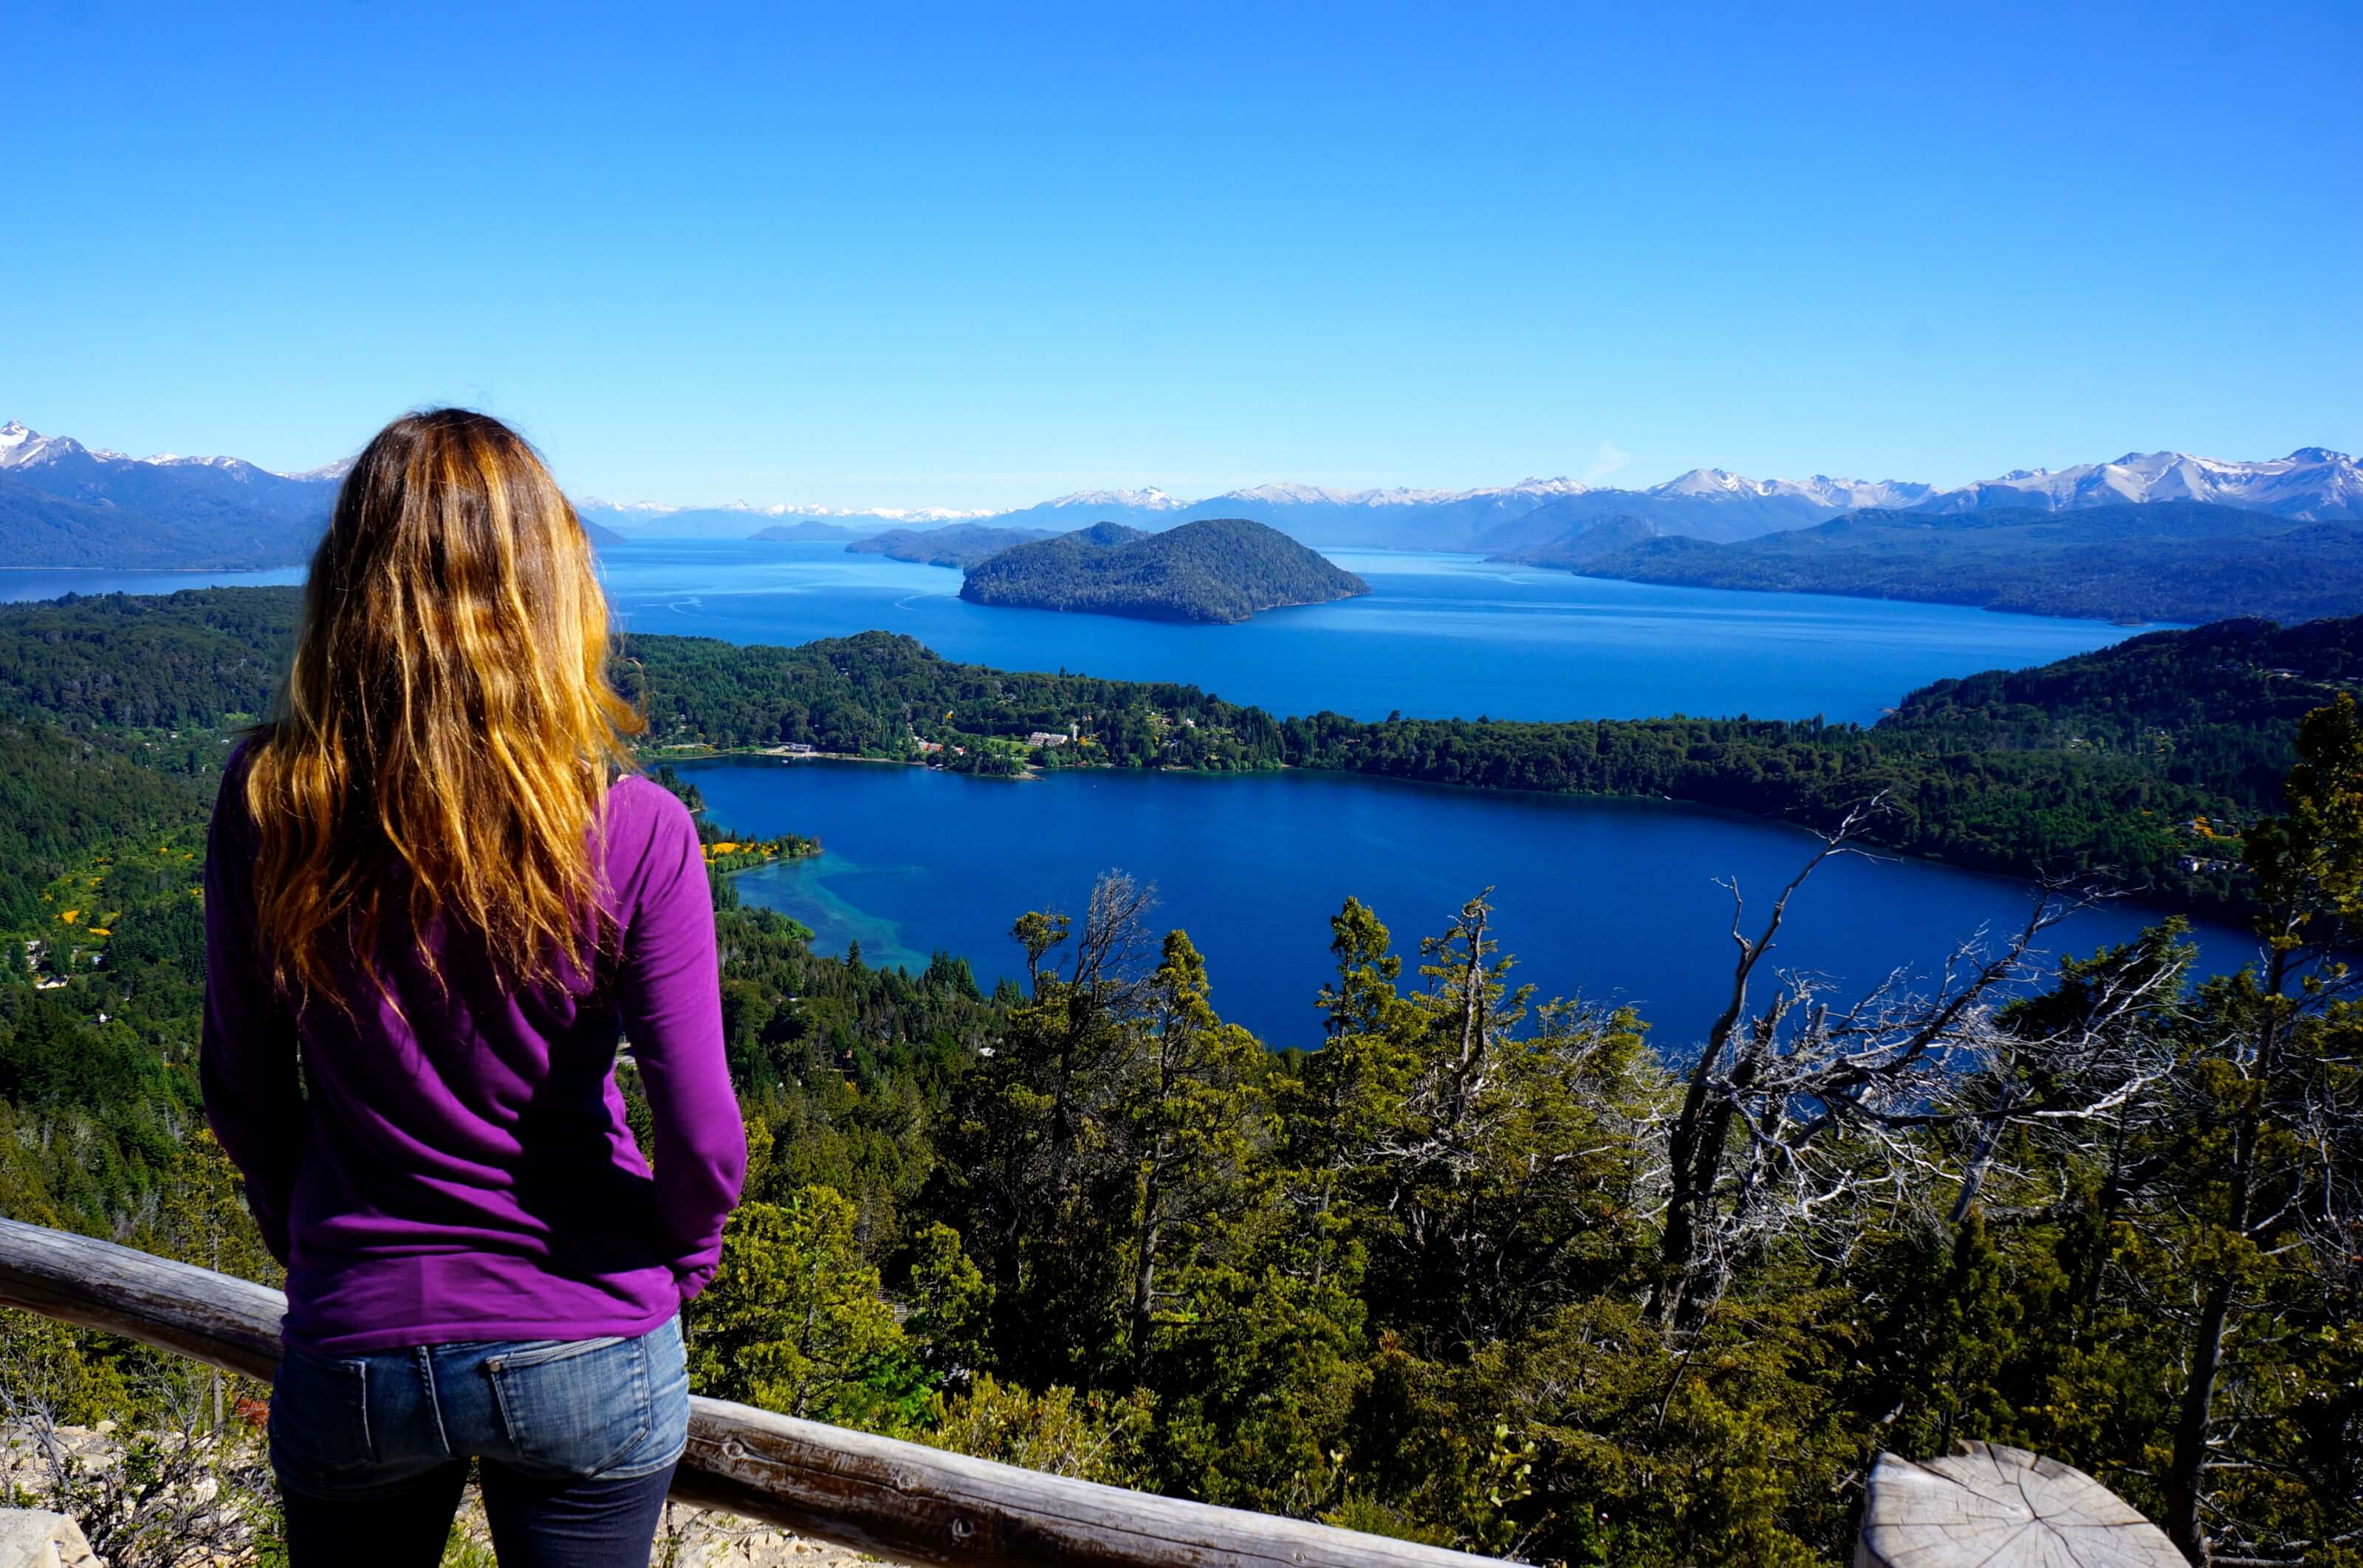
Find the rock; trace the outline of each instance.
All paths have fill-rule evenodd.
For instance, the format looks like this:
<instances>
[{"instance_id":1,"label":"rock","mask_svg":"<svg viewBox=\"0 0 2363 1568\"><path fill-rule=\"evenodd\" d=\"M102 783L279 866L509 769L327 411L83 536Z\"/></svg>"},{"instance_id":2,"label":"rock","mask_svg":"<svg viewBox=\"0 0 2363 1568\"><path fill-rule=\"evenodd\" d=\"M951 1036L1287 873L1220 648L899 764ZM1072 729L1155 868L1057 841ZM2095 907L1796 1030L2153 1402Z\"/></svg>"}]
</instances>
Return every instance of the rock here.
<instances>
[{"instance_id":1,"label":"rock","mask_svg":"<svg viewBox=\"0 0 2363 1568\"><path fill-rule=\"evenodd\" d=\"M99 1561L93 1553L78 1523L64 1515L37 1510L0 1509L0 1568L100 1568Z\"/></svg>"}]
</instances>

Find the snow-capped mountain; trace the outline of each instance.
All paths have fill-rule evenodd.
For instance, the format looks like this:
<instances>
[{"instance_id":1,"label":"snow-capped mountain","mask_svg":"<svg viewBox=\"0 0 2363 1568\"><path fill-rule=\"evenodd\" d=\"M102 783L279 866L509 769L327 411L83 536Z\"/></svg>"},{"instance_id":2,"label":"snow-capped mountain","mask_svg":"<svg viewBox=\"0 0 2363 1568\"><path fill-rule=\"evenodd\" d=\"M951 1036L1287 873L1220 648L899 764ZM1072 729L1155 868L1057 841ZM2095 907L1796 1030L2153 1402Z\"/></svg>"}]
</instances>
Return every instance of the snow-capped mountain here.
<instances>
[{"instance_id":1,"label":"snow-capped mountain","mask_svg":"<svg viewBox=\"0 0 2363 1568\"><path fill-rule=\"evenodd\" d=\"M1213 496L1185 508L1182 519L1238 515L1267 524L1310 544L1444 549L1463 548L1490 529L1550 503L1587 493L1583 483L1563 477L1528 478L1514 484L1461 489L1399 488L1348 491L1293 483L1269 483Z\"/></svg>"},{"instance_id":2,"label":"snow-capped mountain","mask_svg":"<svg viewBox=\"0 0 2363 1568\"><path fill-rule=\"evenodd\" d=\"M577 503L584 519L597 522L628 538L744 538L764 527L811 522L838 525L860 536L896 527L924 526L974 520L993 514L988 510L968 511L949 508L866 509L787 504L759 506L741 502L705 506L680 506L653 502L617 502L590 496Z\"/></svg>"},{"instance_id":3,"label":"snow-capped mountain","mask_svg":"<svg viewBox=\"0 0 2363 1568\"><path fill-rule=\"evenodd\" d=\"M2170 501L2194 501L2234 506L2305 521L2363 517L2363 467L2351 456L2321 447L2303 447L2281 458L2258 461L2228 461L2174 451L2126 454L2114 460L2057 469L2025 469L1928 495L1915 509L1952 513L2005 508L2058 511L2102 505Z\"/></svg>"},{"instance_id":4,"label":"snow-capped mountain","mask_svg":"<svg viewBox=\"0 0 2363 1568\"><path fill-rule=\"evenodd\" d=\"M45 436L13 419L0 425L0 470L31 468L84 457L101 459L124 459L124 454L105 449L93 451L70 437Z\"/></svg>"},{"instance_id":5,"label":"snow-capped mountain","mask_svg":"<svg viewBox=\"0 0 2363 1568\"><path fill-rule=\"evenodd\" d=\"M286 474L282 477L299 481L340 483L354 467L358 453L312 469Z\"/></svg>"},{"instance_id":6,"label":"snow-capped mountain","mask_svg":"<svg viewBox=\"0 0 2363 1568\"><path fill-rule=\"evenodd\" d=\"M1596 487L1562 476L1465 489L1398 488L1350 490L1278 480L1189 502L1157 488L1081 490L1020 509L862 508L737 502L703 506L584 499L583 516L627 537L742 538L768 525L827 525L863 537L891 530L973 522L1060 532L1104 520L1154 529L1204 517L1240 516L1270 525L1309 544L1525 553L1608 520L1721 543L1814 525L1844 513L1870 509L1951 513L2012 508L2055 512L2130 503L2188 501L2242 508L2303 522L2363 519L2363 466L2344 453L2307 447L2280 458L2241 462L2162 450L2058 469L2023 469L1958 487L1831 477L1759 480L1715 468L1699 468L1643 489ZM159 454L138 459L9 422L0 425L0 491L47 498L41 509L21 501L0 525L0 563L95 564L92 551L195 566L230 558L299 561L324 521L350 458L296 474L274 473L236 458ZM121 548L99 542L119 534Z\"/></svg>"},{"instance_id":7,"label":"snow-capped mountain","mask_svg":"<svg viewBox=\"0 0 2363 1568\"><path fill-rule=\"evenodd\" d=\"M1189 504L1155 487L1142 489L1093 490L1068 493L1039 504L1041 508L1069 510L1113 507L1151 513L1182 509Z\"/></svg>"},{"instance_id":8,"label":"snow-capped mountain","mask_svg":"<svg viewBox=\"0 0 2363 1568\"><path fill-rule=\"evenodd\" d=\"M1315 506L1371 509L1437 506L1476 502L1536 504L1565 495L1584 492L1586 486L1563 476L1550 479L1529 478L1513 485L1455 490L1426 488L1370 489L1346 491L1293 483L1270 483L1226 492L1196 505L1203 506L1231 500L1248 505Z\"/></svg>"},{"instance_id":9,"label":"snow-capped mountain","mask_svg":"<svg viewBox=\"0 0 2363 1568\"><path fill-rule=\"evenodd\" d=\"M333 503L337 483L327 475L283 476L234 458L190 458L168 453L143 459L38 432L14 420L0 425L0 500L7 525L0 530L0 565L272 566L301 561L316 539Z\"/></svg>"},{"instance_id":10,"label":"snow-capped mountain","mask_svg":"<svg viewBox=\"0 0 2363 1568\"><path fill-rule=\"evenodd\" d=\"M1103 489L1071 492L1023 509L992 514L989 520L996 526L1069 532L1098 521L1115 521L1150 529L1161 529L1185 519L1188 503L1156 487L1137 489ZM959 521L979 521L973 513Z\"/></svg>"},{"instance_id":11,"label":"snow-capped mountain","mask_svg":"<svg viewBox=\"0 0 2363 1568\"><path fill-rule=\"evenodd\" d=\"M1646 495L1740 500L1794 500L1833 510L1857 510L1868 507L1908 506L1933 493L1932 486L1912 481L1887 480L1870 481L1816 474L1804 480L1753 480L1719 469L1696 469L1645 491Z\"/></svg>"},{"instance_id":12,"label":"snow-capped mountain","mask_svg":"<svg viewBox=\"0 0 2363 1568\"><path fill-rule=\"evenodd\" d=\"M13 419L0 425L0 470L28 470L85 459L97 464L121 464L147 468L205 469L245 479L283 480L302 482L340 479L351 465L350 458L301 473L287 474L267 470L239 458L225 456L191 456L166 452L136 458L114 449L89 447L71 437L45 436Z\"/></svg>"},{"instance_id":13,"label":"snow-capped mountain","mask_svg":"<svg viewBox=\"0 0 2363 1568\"><path fill-rule=\"evenodd\" d=\"M85 504L106 506L162 521L218 521L227 512L251 511L274 519L302 518L314 523L326 517L336 486L325 470L294 476L276 473L232 457L189 457L168 453L139 459L113 450L89 447L71 437L46 436L13 420L0 425L0 476L46 494Z\"/></svg>"},{"instance_id":14,"label":"snow-capped mountain","mask_svg":"<svg viewBox=\"0 0 2363 1568\"><path fill-rule=\"evenodd\" d=\"M1461 491L1407 490L1344 491L1294 484L1270 484L1215 497L1187 509L1188 517L1234 511L1314 542L1503 552L1524 552L1608 519L1644 520L1661 532L1724 542L1814 525L1846 513L1871 509L1962 512L2010 506L2052 511L2124 503L2186 500L2250 509L2302 521L2363 518L2363 467L2344 454L2310 447L2276 460L2236 462L2162 451L2054 471L2025 470L1952 489L1900 480L1866 480L1816 474L1803 480L1754 479L1720 469L1697 469L1646 489L1592 487L1563 479Z\"/></svg>"},{"instance_id":15,"label":"snow-capped mountain","mask_svg":"<svg viewBox=\"0 0 2363 1568\"><path fill-rule=\"evenodd\" d=\"M966 510L945 508L836 508L815 505L777 504L760 507L740 501L704 506L683 506L654 502L618 502L588 496L577 503L580 511L623 518L652 518L712 513L796 519L885 519L900 523L937 523L971 520L993 514L990 509Z\"/></svg>"}]
</instances>

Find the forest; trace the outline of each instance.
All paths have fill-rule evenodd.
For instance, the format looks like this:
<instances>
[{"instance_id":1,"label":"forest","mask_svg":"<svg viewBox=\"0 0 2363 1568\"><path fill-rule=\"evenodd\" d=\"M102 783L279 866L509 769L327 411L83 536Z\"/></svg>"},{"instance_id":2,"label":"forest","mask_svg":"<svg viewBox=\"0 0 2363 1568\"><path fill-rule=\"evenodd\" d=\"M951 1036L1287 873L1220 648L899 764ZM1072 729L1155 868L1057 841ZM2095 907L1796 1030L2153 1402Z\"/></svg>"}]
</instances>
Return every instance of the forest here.
<instances>
[{"instance_id":1,"label":"forest","mask_svg":"<svg viewBox=\"0 0 2363 1568\"><path fill-rule=\"evenodd\" d=\"M1231 623L1268 609L1321 603L1370 592L1368 582L1267 525L1238 518L1201 519L1152 534L1111 522L1006 548L969 565L960 597L976 603L1191 622Z\"/></svg>"},{"instance_id":2,"label":"forest","mask_svg":"<svg viewBox=\"0 0 2363 1568\"><path fill-rule=\"evenodd\" d=\"M633 670L663 739L738 745L796 736L881 750L915 727L971 735L1084 720L1112 761L1155 766L1194 735L1220 767L1336 756L1372 770L1532 785L1575 760L1614 780L1773 778L1792 790L1932 757L1961 796L2047 779L2064 813L2096 786L2235 802L2257 969L2197 984L2176 922L2107 952L2042 960L2042 932L2080 889L1931 973L1846 997L1776 965L1784 901L1736 910L1732 968L1698 977L1729 1005L1696 1056L1655 1050L1646 1016L1530 985L1479 891L1442 930L1402 933L1351 900L1331 920L1333 969L1304 977L1327 1020L1322 1049L1275 1053L1220 1016L1220 987L1185 933L1158 928L1153 890L1110 877L1066 909L1009 911L1027 978L987 991L949 954L915 974L816 955L794 922L739 904L725 862L714 870L728 1049L756 1159L719 1277L690 1315L693 1375L704 1392L1055 1471L1558 1564L1842 1562L1869 1458L1997 1439L2080 1464L2218 1561L2362 1564L2363 1016L2335 960L2363 922L2363 741L2356 626L2245 624L2148 638L2040 670L1940 683L1871 732L1732 721L1557 726L1281 721L1184 689L975 670L882 635L769 651L666 637L632 639ZM265 706L294 595L249 590L0 611L8 966L0 979L0 1211L271 1279L195 1092L203 824L232 725ZM0 1313L0 1402L12 1418L127 1421L158 1433L140 1463L210 1479L255 1506L209 1536L85 1473L57 1482L120 1568L273 1551L266 1480L199 1441L212 1419L190 1372L116 1342ZM1837 854L1885 822L1861 799L1825 829ZM710 855L740 840L700 817Z\"/></svg>"},{"instance_id":3,"label":"forest","mask_svg":"<svg viewBox=\"0 0 2363 1568\"><path fill-rule=\"evenodd\" d=\"M1281 719L1183 685L997 670L943 660L910 638L877 632L781 649L656 635L626 638L618 679L646 707L654 754L802 744L839 755L915 759L929 742L940 765L985 772L1082 765L1237 770L1301 766L1472 787L1668 798L1830 829L1871 799L1880 807L1859 834L1880 847L2015 875L2108 878L2195 909L2238 909L2237 824L2276 803L2297 718L2363 674L2363 616L2281 626L2255 619L2147 635L2032 670L1980 674L1910 692L1875 726L1739 718L1611 721L1355 720L1330 713ZM294 589L232 589L144 598L112 595L0 609L0 711L44 715L105 753L130 745L190 767L194 729L241 723L264 710L298 599ZM55 791L31 790L20 824L68 809ZM1073 727L1081 744L1034 748L1026 736Z\"/></svg>"},{"instance_id":4,"label":"forest","mask_svg":"<svg viewBox=\"0 0 2363 1568\"><path fill-rule=\"evenodd\" d=\"M1029 978L982 995L964 963L942 955L916 976L819 957L784 917L742 907L716 875L729 1053L757 1157L719 1279L691 1314L694 1372L706 1392L1062 1472L1556 1563L1837 1562L1871 1452L1936 1453L1959 1436L2013 1441L2085 1466L2147 1510L2261 1562L2353 1562L2363 1424L2356 1254L2359 1017L2318 955L2363 913L2363 729L2349 701L2306 719L2283 814L2251 829L2267 972L2191 987L2176 926L2036 975L2036 924L1964 955L1953 973L1843 999L1762 963L1781 911L1747 909L1728 1012L1696 1060L1661 1058L1641 1017L1511 982L1510 943L1476 899L1441 931L1399 937L1358 902L1335 916L1323 1049L1277 1055L1219 1017L1219 988L1184 933L1155 931L1150 890L1105 880L1073 911L1015 914ZM0 990L0 1210L267 1277L271 1272L195 1112L197 799L172 833L89 848L49 892L94 912ZM14 1317L3 1324L8 1401L84 1421L173 1406L174 1371L121 1345ZM108 1545L112 1562L179 1561L127 1510ZM2213 1362L2193 1441L2194 1364Z\"/></svg>"}]
</instances>

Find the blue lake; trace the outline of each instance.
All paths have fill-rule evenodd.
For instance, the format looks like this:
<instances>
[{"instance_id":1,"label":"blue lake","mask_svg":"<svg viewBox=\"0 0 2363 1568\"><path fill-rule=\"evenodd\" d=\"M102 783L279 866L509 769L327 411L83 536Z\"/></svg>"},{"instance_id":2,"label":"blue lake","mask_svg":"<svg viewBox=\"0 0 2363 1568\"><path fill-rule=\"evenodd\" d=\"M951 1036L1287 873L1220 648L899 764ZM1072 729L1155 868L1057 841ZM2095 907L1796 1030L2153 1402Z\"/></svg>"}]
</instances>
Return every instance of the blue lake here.
<instances>
[{"instance_id":1,"label":"blue lake","mask_svg":"<svg viewBox=\"0 0 2363 1568\"><path fill-rule=\"evenodd\" d=\"M1359 718L1479 716L1526 719L1743 714L1871 722L1907 690L1940 678L2043 663L2104 646L2146 629L1896 602L1655 587L1488 564L1473 557L1336 550L1329 557L1370 581L1371 595L1332 604L1270 613L1236 625L1206 626L976 606L959 600L960 572L846 553L840 545L634 541L602 554L610 597L630 629L785 645L876 628L910 634L945 657L1013 669L1068 669L1106 678L1182 681L1286 715L1330 710Z\"/></svg>"},{"instance_id":2,"label":"blue lake","mask_svg":"<svg viewBox=\"0 0 2363 1568\"><path fill-rule=\"evenodd\" d=\"M1359 718L1468 716L1537 719L1740 714L1873 722L1905 691L1940 678L2049 662L2152 629L1896 602L1656 587L1496 565L1465 555L1335 550L1330 557L1372 583L1369 597L1263 614L1238 625L1204 626L975 606L958 599L959 572L846 552L840 545L639 540L605 549L600 566L618 617L628 629L783 646L878 628L909 634L946 657L1014 669L1068 669L1106 678L1182 681L1286 715L1330 710ZM161 593L201 586L300 583L300 567L261 572L139 572L0 569L0 602L104 592Z\"/></svg>"},{"instance_id":3,"label":"blue lake","mask_svg":"<svg viewBox=\"0 0 2363 1568\"><path fill-rule=\"evenodd\" d=\"M275 586L302 584L307 573L302 566L251 571L124 570L99 569L0 568L0 603L57 599L71 594L126 593L130 594L168 594L183 590L220 586Z\"/></svg>"},{"instance_id":4,"label":"blue lake","mask_svg":"<svg viewBox=\"0 0 2363 1568\"><path fill-rule=\"evenodd\" d=\"M748 873L741 892L811 924L825 952L858 943L870 962L918 966L937 947L967 956L987 981L1016 972L1008 924L1026 908L1079 910L1096 874L1116 867L1159 886L1161 923L1185 927L1208 953L1220 1009L1273 1043L1311 1043L1318 1033L1312 999L1329 969L1326 920L1350 893L1375 906L1414 967L1418 937L1492 885L1504 944L1543 992L1636 1003L1676 1052L1703 1034L1729 976L1728 898L1716 878L1767 898L1812 849L1809 836L1774 824L1667 804L1513 795L1302 773L1231 778L1083 772L1024 782L975 779L903 767L733 761L694 767L718 820L742 832L816 834L828 848L816 861ZM1214 628L972 606L957 598L958 572L847 553L838 545L634 542L604 550L600 569L627 629L782 645L880 628L909 634L948 657L1001 667L1184 681L1277 712L1557 718L1739 714L1870 722L1908 690L1939 678L2063 658L2147 629L1899 602L1649 587L1486 564L1468 556L1331 551L1373 584L1370 596ZM2027 894L2010 881L1924 864L1848 858L1825 868L1797 905L1779 958L1866 986L1897 965L1930 966L1975 927L2023 920ZM267 573L0 571L0 600L302 580L293 568ZM2121 939L2154 915L2118 905L2085 914L2056 934L2068 951ZM2219 926L2201 933L2208 963L2235 967L2252 944Z\"/></svg>"},{"instance_id":5,"label":"blue lake","mask_svg":"<svg viewBox=\"0 0 2363 1568\"><path fill-rule=\"evenodd\" d=\"M1158 928L1183 927L1207 954L1218 1010L1275 1045L1316 1043L1315 991L1331 970L1326 922L1350 893L1376 909L1414 969L1419 934L1438 930L1460 903L1492 885L1503 944L1540 992L1636 1003L1653 1025L1659 1047L1677 1053L1702 1036L1728 986L1730 897L1715 879L1735 879L1759 910L1813 851L1814 840L1793 828L1673 804L1483 792L1314 773L1232 776L1068 771L1028 781L981 779L898 765L729 759L685 766L717 820L740 832L816 834L826 852L813 861L759 868L738 878L743 899L783 911L814 928L821 950L841 954L854 941L871 964L917 967L937 948L969 957L985 984L1021 970L1007 928L1027 908L1080 911L1094 877L1115 867L1159 887ZM2025 920L2030 893L2011 880L1917 862L1849 857L1828 864L1796 899L1773 960L1865 987L1901 964L1929 967L1981 923L2001 930ZM2128 936L2157 912L2121 903L2085 912L2052 933L2052 951L2080 952ZM2236 967L2255 944L2220 924L2200 929L2203 960Z\"/></svg>"}]
</instances>

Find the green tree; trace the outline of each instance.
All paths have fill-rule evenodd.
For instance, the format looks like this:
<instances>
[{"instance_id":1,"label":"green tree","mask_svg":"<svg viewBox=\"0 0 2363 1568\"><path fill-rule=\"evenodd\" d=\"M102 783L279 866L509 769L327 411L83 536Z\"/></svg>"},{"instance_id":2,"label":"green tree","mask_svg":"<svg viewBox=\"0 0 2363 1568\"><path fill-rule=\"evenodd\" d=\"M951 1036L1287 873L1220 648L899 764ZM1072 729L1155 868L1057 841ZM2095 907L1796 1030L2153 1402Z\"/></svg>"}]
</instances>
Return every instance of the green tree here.
<instances>
[{"instance_id":1,"label":"green tree","mask_svg":"<svg viewBox=\"0 0 2363 1568\"><path fill-rule=\"evenodd\" d=\"M1236 1266L1240 1228L1249 1210L1266 1201L1272 1137L1264 1083L1264 1048L1245 1029L1220 1021L1210 1003L1206 964L1185 933L1176 929L1164 938L1161 963L1148 984L1148 1005L1120 1114L1132 1188L1126 1251L1131 1277L1126 1328L1134 1376L1139 1380L1157 1344L1159 1319L1198 1321L1204 1314L1197 1275L1211 1268Z\"/></svg>"},{"instance_id":2,"label":"green tree","mask_svg":"<svg viewBox=\"0 0 2363 1568\"><path fill-rule=\"evenodd\" d=\"M796 1416L893 1434L906 1432L925 1410L930 1385L880 1289L878 1271L865 1261L855 1237L856 1206L833 1189L808 1186L784 1205L743 1204L726 1229L721 1264L713 1283L692 1307L690 1371L700 1391Z\"/></svg>"},{"instance_id":3,"label":"green tree","mask_svg":"<svg viewBox=\"0 0 2363 1568\"><path fill-rule=\"evenodd\" d=\"M926 1366L947 1386L957 1386L971 1381L987 1359L993 1289L962 1248L960 1236L950 1226L936 1221L919 1232L911 1242L908 1277L909 1311L903 1326Z\"/></svg>"},{"instance_id":4,"label":"green tree","mask_svg":"<svg viewBox=\"0 0 2363 1568\"><path fill-rule=\"evenodd\" d=\"M2271 1433L2306 1413L2289 1408L2291 1360L2311 1337L2329 1366L2357 1367L2350 1331L2323 1313L2343 1284L2351 1298L2363 1165L2363 1085L2355 1006L2338 996L2346 968L2337 955L2363 919L2363 716L2349 694L2302 723L2283 814L2250 829L2246 845L2257 878L2265 966L2211 987L2176 1125L2165 1130L2180 1237L2198 1293L2165 1486L2167 1530L2195 1562L2206 1560L2215 1535L2256 1529L2257 1471L2280 1469ZM2288 1542L2269 1525L2251 1544L2268 1550ZM2351 1495L2346 1527L2357 1524Z\"/></svg>"}]
</instances>

